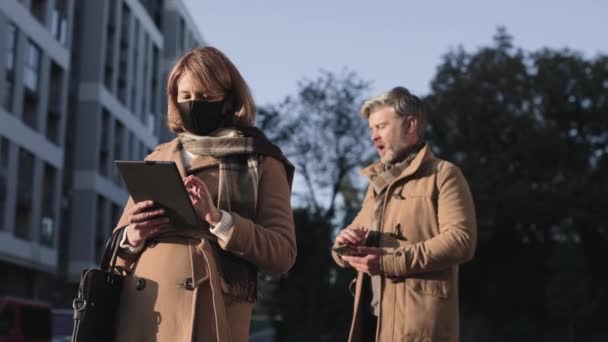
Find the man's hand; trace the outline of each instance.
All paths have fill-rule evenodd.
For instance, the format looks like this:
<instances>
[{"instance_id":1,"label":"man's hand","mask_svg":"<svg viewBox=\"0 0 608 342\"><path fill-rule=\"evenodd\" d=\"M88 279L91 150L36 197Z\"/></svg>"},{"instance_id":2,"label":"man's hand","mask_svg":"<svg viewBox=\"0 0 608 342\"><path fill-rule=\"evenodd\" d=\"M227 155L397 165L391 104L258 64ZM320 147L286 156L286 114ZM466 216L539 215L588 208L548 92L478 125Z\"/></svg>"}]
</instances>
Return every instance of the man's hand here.
<instances>
[{"instance_id":1,"label":"man's hand","mask_svg":"<svg viewBox=\"0 0 608 342\"><path fill-rule=\"evenodd\" d=\"M366 273L370 275L379 275L381 272L380 261L382 253L382 249L374 247L365 247L361 246L357 248L361 256L351 256L345 255L340 258L345 261L351 266L355 269L360 272Z\"/></svg>"}]
</instances>

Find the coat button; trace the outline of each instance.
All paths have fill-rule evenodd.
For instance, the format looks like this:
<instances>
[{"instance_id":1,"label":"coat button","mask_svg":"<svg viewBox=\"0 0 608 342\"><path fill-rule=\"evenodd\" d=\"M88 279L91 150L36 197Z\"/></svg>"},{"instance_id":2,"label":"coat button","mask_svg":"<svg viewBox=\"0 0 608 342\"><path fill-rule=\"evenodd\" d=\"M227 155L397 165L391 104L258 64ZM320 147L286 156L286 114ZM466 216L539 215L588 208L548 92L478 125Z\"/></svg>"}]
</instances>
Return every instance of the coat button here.
<instances>
[{"instance_id":1,"label":"coat button","mask_svg":"<svg viewBox=\"0 0 608 342\"><path fill-rule=\"evenodd\" d=\"M401 225L399 222L395 227L395 231L394 236L396 239L403 240L407 240L403 233L402 228L401 230Z\"/></svg>"},{"instance_id":2,"label":"coat button","mask_svg":"<svg viewBox=\"0 0 608 342\"><path fill-rule=\"evenodd\" d=\"M136 285L136 289L139 291L143 290L145 288L146 284L145 280L140 278L140 279L137 280Z\"/></svg>"},{"instance_id":3,"label":"coat button","mask_svg":"<svg viewBox=\"0 0 608 342\"><path fill-rule=\"evenodd\" d=\"M182 287L187 290L192 290L194 289L194 285L193 280L192 278L188 278L184 280L183 283L177 285L178 287Z\"/></svg>"}]
</instances>

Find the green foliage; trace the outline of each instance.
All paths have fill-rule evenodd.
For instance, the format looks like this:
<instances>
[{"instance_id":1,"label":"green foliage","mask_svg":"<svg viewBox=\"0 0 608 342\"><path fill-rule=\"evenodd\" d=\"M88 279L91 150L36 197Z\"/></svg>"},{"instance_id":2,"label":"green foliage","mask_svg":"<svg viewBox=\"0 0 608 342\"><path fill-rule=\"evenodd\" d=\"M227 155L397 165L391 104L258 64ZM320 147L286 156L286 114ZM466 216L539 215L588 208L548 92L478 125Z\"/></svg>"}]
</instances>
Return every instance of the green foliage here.
<instances>
[{"instance_id":1,"label":"green foliage","mask_svg":"<svg viewBox=\"0 0 608 342\"><path fill-rule=\"evenodd\" d=\"M482 335L462 333L472 341L499 340L499 338L533 340L584 340L595 334L607 334L596 318L606 305L606 276L599 260L606 260L608 243L607 214L603 194L608 186L608 57L598 56L589 60L569 50L526 53L513 47L511 38L501 29L495 38L495 45L470 53L460 50L450 52L444 58L432 83L432 93L426 100L432 109L428 134L438 155L461 166L475 197L480 234L477 256L472 263L463 267L461 288L464 316L481 318L487 324ZM463 332L467 331L466 322L476 321L464 319Z\"/></svg>"},{"instance_id":2,"label":"green foliage","mask_svg":"<svg viewBox=\"0 0 608 342\"><path fill-rule=\"evenodd\" d=\"M258 115L258 125L285 150L286 154L295 165L302 186L295 189L306 189L295 194L298 201L314 215L322 216L329 220L336 214L337 200L343 201L341 194L347 192L361 182L352 182L352 178L359 178L355 171L372 153L366 122L358 117L358 112L367 95L369 82L362 80L353 71L345 70L338 73L321 71L316 79L305 79L299 82L297 96L288 97L279 104L260 109Z\"/></svg>"},{"instance_id":3,"label":"green foliage","mask_svg":"<svg viewBox=\"0 0 608 342\"><path fill-rule=\"evenodd\" d=\"M278 287L278 304L275 315L282 318L277 322L277 340L282 341L326 341L345 340L345 332L347 332L350 312L346 311L350 306L336 305L340 303L346 304L349 296L344 288L337 289L330 279L333 262L329 253L331 225L324 218L311 216L308 210L295 210L298 256L295 264L288 276L280 280Z\"/></svg>"},{"instance_id":4,"label":"green foliage","mask_svg":"<svg viewBox=\"0 0 608 342\"><path fill-rule=\"evenodd\" d=\"M358 111L366 97L369 83L360 79L353 71L344 70L338 73L320 71L317 78L300 81L296 97L288 97L279 104L259 109L258 114L258 125L271 139L279 144L296 167L296 204L295 216L298 253L296 262L288 276L281 279L274 285L266 283L265 287L275 289L276 295L270 295L260 304L270 310L270 316L276 319L277 339L281 341L345 341L351 316L352 298L347 291L347 285L354 276L354 272L337 268L331 259L330 249L335 228L338 216L351 212L360 204L365 183L360 180L356 170L373 155L366 122L358 116Z\"/></svg>"}]
</instances>

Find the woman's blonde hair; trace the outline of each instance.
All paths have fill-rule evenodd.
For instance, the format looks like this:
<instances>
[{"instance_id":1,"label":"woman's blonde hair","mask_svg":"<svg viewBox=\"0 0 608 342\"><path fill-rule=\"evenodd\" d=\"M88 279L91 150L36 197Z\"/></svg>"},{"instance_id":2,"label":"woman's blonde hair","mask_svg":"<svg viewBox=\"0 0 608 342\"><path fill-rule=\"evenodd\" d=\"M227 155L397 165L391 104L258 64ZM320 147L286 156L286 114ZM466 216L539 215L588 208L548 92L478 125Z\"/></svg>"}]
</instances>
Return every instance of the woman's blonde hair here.
<instances>
[{"instance_id":1,"label":"woman's blonde hair","mask_svg":"<svg viewBox=\"0 0 608 342\"><path fill-rule=\"evenodd\" d=\"M220 51L212 46L191 50L179 59L173 67L168 77L167 88L167 124L170 131L174 133L184 132L182 119L177 106L178 84L181 77L187 72L191 73L192 77L198 80L205 89L212 93L224 94L224 115L232 115L232 123L241 126L252 126L255 119L255 105L249 88L238 70L230 60Z\"/></svg>"}]
</instances>

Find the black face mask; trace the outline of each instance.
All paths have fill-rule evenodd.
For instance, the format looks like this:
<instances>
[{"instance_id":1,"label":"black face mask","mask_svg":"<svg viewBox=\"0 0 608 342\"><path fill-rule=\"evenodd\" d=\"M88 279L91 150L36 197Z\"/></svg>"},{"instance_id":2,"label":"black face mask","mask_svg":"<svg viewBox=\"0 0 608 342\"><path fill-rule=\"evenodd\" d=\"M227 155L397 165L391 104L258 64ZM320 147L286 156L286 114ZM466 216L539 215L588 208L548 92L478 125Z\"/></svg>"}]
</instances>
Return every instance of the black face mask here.
<instances>
[{"instance_id":1,"label":"black face mask","mask_svg":"<svg viewBox=\"0 0 608 342\"><path fill-rule=\"evenodd\" d=\"M211 102L207 101L194 100L177 103L179 111L183 121L185 130L197 135L205 135L223 126L226 118L222 113L224 101Z\"/></svg>"}]
</instances>

